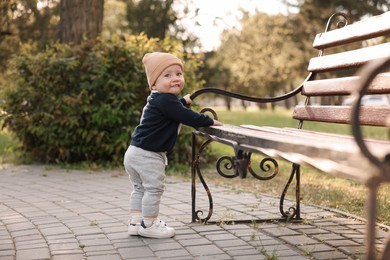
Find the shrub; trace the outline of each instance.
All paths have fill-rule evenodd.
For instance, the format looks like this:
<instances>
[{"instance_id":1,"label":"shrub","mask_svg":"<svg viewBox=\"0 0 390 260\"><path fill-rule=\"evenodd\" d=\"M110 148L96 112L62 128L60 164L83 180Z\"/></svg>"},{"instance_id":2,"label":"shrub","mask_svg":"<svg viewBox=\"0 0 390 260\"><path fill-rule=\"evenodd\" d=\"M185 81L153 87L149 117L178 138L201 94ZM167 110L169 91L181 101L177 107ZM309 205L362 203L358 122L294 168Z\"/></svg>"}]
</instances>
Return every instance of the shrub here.
<instances>
[{"instance_id":1,"label":"shrub","mask_svg":"<svg viewBox=\"0 0 390 260\"><path fill-rule=\"evenodd\" d=\"M22 150L40 162L63 162L72 163L85 161L96 162L108 162L117 164L122 162L124 153L130 141L131 132L138 123L149 91L141 59L145 53L158 50L172 52L184 60L187 88L184 93L192 91L203 84L196 72L201 64L196 56L181 52L181 45L170 39L161 40L149 39L143 35L136 36L114 37L107 40L86 41L76 47L57 43L51 45L41 52L36 52L32 45L24 45L19 55L11 61L12 84L8 84L2 91L3 126L15 133L22 145Z\"/></svg>"}]
</instances>

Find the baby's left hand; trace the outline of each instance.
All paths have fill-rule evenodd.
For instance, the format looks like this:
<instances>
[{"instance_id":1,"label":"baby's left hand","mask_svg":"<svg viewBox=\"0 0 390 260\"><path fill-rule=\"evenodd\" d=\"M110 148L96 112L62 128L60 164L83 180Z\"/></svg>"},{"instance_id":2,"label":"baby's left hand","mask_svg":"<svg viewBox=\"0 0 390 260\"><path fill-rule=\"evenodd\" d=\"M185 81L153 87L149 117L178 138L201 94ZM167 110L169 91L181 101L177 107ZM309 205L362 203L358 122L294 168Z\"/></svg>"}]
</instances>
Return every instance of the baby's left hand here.
<instances>
[{"instance_id":1,"label":"baby's left hand","mask_svg":"<svg viewBox=\"0 0 390 260\"><path fill-rule=\"evenodd\" d=\"M192 101L190 97L190 94L188 94L183 97L185 100L187 104L187 105L191 105L192 103Z\"/></svg>"}]
</instances>

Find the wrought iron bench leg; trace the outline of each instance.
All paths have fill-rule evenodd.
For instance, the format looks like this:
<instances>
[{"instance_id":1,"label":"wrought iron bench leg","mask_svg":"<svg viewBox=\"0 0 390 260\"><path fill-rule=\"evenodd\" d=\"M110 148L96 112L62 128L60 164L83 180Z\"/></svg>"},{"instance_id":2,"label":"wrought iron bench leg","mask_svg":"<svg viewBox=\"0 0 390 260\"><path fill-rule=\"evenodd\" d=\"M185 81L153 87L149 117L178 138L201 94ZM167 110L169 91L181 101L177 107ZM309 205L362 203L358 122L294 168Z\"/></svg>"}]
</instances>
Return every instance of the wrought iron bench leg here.
<instances>
[{"instance_id":1,"label":"wrought iron bench leg","mask_svg":"<svg viewBox=\"0 0 390 260\"><path fill-rule=\"evenodd\" d=\"M280 198L280 206L279 208L283 218L290 219L301 220L300 213L300 165L296 164L292 164L292 167L290 176L288 180ZM293 179L295 175L296 185L295 189L296 203L296 207L289 207L288 211L284 211L284 202L286 194L293 180Z\"/></svg>"},{"instance_id":2,"label":"wrought iron bench leg","mask_svg":"<svg viewBox=\"0 0 390 260\"><path fill-rule=\"evenodd\" d=\"M196 154L195 156L196 150L195 152L196 148L196 138L194 134L192 134L192 156L191 173L191 177L192 181L191 190L192 208L192 222L195 222L196 220L195 212L196 204L195 205L196 197L196 180L195 165L197 164L196 159Z\"/></svg>"},{"instance_id":3,"label":"wrought iron bench leg","mask_svg":"<svg viewBox=\"0 0 390 260\"><path fill-rule=\"evenodd\" d=\"M213 212L213 202L210 190L209 189L200 171L199 162L200 164L200 157L203 150L213 141L209 140L203 142L197 152L197 147L196 138L195 134L192 134L192 164L191 168L192 182L191 192L192 198L192 222L196 222L198 220L202 222L206 222L210 219ZM203 210L196 210L196 177L198 176L207 194L209 202L209 208L208 215L204 218L200 218L198 214L203 214Z\"/></svg>"},{"instance_id":4,"label":"wrought iron bench leg","mask_svg":"<svg viewBox=\"0 0 390 260\"><path fill-rule=\"evenodd\" d=\"M375 254L376 256L375 240L376 242L376 227L377 205L377 193L379 185L380 184L375 181L371 181L367 186L368 186L368 193L366 209L367 215L367 225L366 229L367 235L367 249L366 247L367 253L367 258L368 260L372 260L376 259Z\"/></svg>"},{"instance_id":5,"label":"wrought iron bench leg","mask_svg":"<svg viewBox=\"0 0 390 260\"><path fill-rule=\"evenodd\" d=\"M386 246L384 248L382 254L380 258L381 259L383 260L390 259L390 234L389 234L386 240L384 245Z\"/></svg>"}]
</instances>

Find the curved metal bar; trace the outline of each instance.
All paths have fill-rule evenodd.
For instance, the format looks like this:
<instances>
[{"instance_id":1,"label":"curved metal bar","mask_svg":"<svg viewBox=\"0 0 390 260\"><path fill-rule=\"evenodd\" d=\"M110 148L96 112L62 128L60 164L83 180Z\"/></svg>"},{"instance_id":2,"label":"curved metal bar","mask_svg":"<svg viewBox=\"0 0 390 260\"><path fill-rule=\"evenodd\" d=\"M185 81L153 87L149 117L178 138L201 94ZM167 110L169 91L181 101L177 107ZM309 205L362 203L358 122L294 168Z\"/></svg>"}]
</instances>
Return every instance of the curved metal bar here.
<instances>
[{"instance_id":1,"label":"curved metal bar","mask_svg":"<svg viewBox=\"0 0 390 260\"><path fill-rule=\"evenodd\" d=\"M213 213L213 201L212 196L210 190L203 177L200 171L199 164L198 164L196 168L197 174L205 190L208 197L209 203L209 208L208 215L204 218L202 218L198 215L202 214L203 216L203 211L201 210L197 210L195 213L195 215L196 219L203 223L206 223L211 217Z\"/></svg>"},{"instance_id":2,"label":"curved metal bar","mask_svg":"<svg viewBox=\"0 0 390 260\"><path fill-rule=\"evenodd\" d=\"M350 17L345 13L341 12L337 12L332 15L331 14L330 18L329 18L325 28L325 32L327 32L329 31L332 24L336 18L341 16L342 17L345 19L345 23L339 21L336 25L337 28L341 28L351 23Z\"/></svg>"},{"instance_id":3,"label":"curved metal bar","mask_svg":"<svg viewBox=\"0 0 390 260\"><path fill-rule=\"evenodd\" d=\"M278 96L274 97L256 97L248 96L236 93L221 89L215 88L204 88L196 91L190 95L191 100L193 100L199 96L205 94L210 93L222 95L243 100L248 101L259 103L265 103L282 101L296 95L302 91L303 86L306 81L309 81L314 79L317 74L310 72L304 81L295 89L283 95ZM331 29L331 25L332 25L335 19L341 16L345 19L345 23L339 21L336 25L337 29L343 27L351 23L350 17L347 14L340 12L335 13L329 18L325 28L325 32L327 32ZM323 56L322 55L324 51L320 49L319 56Z\"/></svg>"},{"instance_id":4,"label":"curved metal bar","mask_svg":"<svg viewBox=\"0 0 390 260\"><path fill-rule=\"evenodd\" d=\"M347 25L351 22L350 19L350 18L347 14L340 12L336 12L329 18L325 28L325 31L323 32L327 32L330 31L331 27L331 26L336 18L341 16L342 17L345 19L345 23L340 21L336 24L337 29L338 28L341 28ZM322 56L324 53L324 49L320 49L322 50L319 50L318 56Z\"/></svg>"},{"instance_id":5,"label":"curved metal bar","mask_svg":"<svg viewBox=\"0 0 390 260\"><path fill-rule=\"evenodd\" d=\"M222 95L243 100L248 101L259 103L265 103L282 101L296 95L301 92L304 84L307 81L313 80L315 77L315 73L310 72L304 81L295 89L283 95L272 97L254 97L240 94L221 89L215 88L204 88L196 91L190 95L191 100L193 100L199 96L205 94L210 93ZM337 12L332 15L328 20L327 24L325 28L325 32L329 31L332 24L336 18L340 16L344 18L346 22L338 22L336 26L340 28L349 24L351 20L347 14L341 12ZM320 50L319 56L323 55L323 50Z\"/></svg>"},{"instance_id":6,"label":"curved metal bar","mask_svg":"<svg viewBox=\"0 0 390 260\"><path fill-rule=\"evenodd\" d=\"M390 235L389 235L386 240L384 246L385 244L385 247L381 255L380 259L386 260L384 259L390 259Z\"/></svg>"},{"instance_id":7,"label":"curved metal bar","mask_svg":"<svg viewBox=\"0 0 390 260\"><path fill-rule=\"evenodd\" d=\"M286 94L274 97L266 97L262 98L258 97L253 97L240 94L231 92L229 91L216 88L204 88L196 91L190 95L191 100L193 100L199 96L204 94L211 93L222 95L247 101L255 102L257 103L261 103L276 102L284 100L296 95L302 91L303 85L305 82L314 79L315 75L314 73L309 73L309 74L305 80L301 83L301 85L292 91L287 93Z\"/></svg>"},{"instance_id":8,"label":"curved metal bar","mask_svg":"<svg viewBox=\"0 0 390 260\"><path fill-rule=\"evenodd\" d=\"M207 140L203 143L202 143L198 151L194 157L194 160L192 166L192 174L193 190L192 194L193 206L193 221L198 220L202 222L206 222L210 219L213 212L213 201L211 193L209 188L204 179L200 170L199 164L200 162L200 157L203 151L212 141L213 140ZM200 210L195 211L195 201L196 197L195 180L195 176L198 176L205 190L208 197L209 203L209 210L208 215L204 218L202 218L198 215L202 214L203 216L203 212L204 211ZM192 137L195 138L195 136Z\"/></svg>"},{"instance_id":9,"label":"curved metal bar","mask_svg":"<svg viewBox=\"0 0 390 260\"><path fill-rule=\"evenodd\" d=\"M251 165L248 166L248 169L252 176L260 180L269 180L273 178L277 175L279 171L279 167L277 162L275 159L267 157L268 158L264 158L259 164L259 166L262 171L267 173L268 172L273 169L275 170L268 176L264 177L259 175L252 169ZM267 163L270 162L274 165L272 166L271 166Z\"/></svg>"},{"instance_id":10,"label":"curved metal bar","mask_svg":"<svg viewBox=\"0 0 390 260\"><path fill-rule=\"evenodd\" d=\"M196 138L194 132L192 134L192 174L192 221L194 222L198 220L203 223L206 223L211 217L213 213L213 201L211 193L209 188L204 179L199 166L200 162L200 157L205 148L214 140L209 139L202 143L198 151L196 153ZM199 216L204 214L202 210L195 210L196 190L196 176L198 176L205 190L208 197L209 205L209 210L207 215L204 219ZM200 111L202 113L210 112L213 116L215 120L219 120L216 112L210 108L205 108Z\"/></svg>"},{"instance_id":11,"label":"curved metal bar","mask_svg":"<svg viewBox=\"0 0 390 260\"><path fill-rule=\"evenodd\" d=\"M286 194L295 175L299 176L300 172L300 166L296 164L293 164L292 167L291 174L288 180L280 198L280 207L279 205L280 212L284 218L291 219L295 217L300 218L299 199L300 195L299 194L299 186L297 182L297 192L296 190L297 202L296 200L297 205L296 208L292 207L289 207L288 211L284 211L284 202Z\"/></svg>"},{"instance_id":12,"label":"curved metal bar","mask_svg":"<svg viewBox=\"0 0 390 260\"><path fill-rule=\"evenodd\" d=\"M218 116L217 114L213 109L209 108L203 108L200 112L200 113L204 113L209 112L212 114L214 119L217 120L218 120Z\"/></svg>"},{"instance_id":13,"label":"curved metal bar","mask_svg":"<svg viewBox=\"0 0 390 260\"><path fill-rule=\"evenodd\" d=\"M238 176L236 173L238 173L234 170L236 169L236 165L235 158L230 156L229 156L226 155L221 157L217 160L216 167L218 174L226 178L234 178ZM229 171L233 171L233 173L232 174L228 174L224 173L221 169L221 164L226 160L228 161L223 164L224 169L228 170Z\"/></svg>"},{"instance_id":14,"label":"curved metal bar","mask_svg":"<svg viewBox=\"0 0 390 260\"><path fill-rule=\"evenodd\" d=\"M359 74L360 75L360 79L359 83L353 93L355 100L352 107L351 119L352 125L352 132L355 140L360 149L364 156L368 158L369 161L380 169L384 172L385 170L384 162L390 163L390 156L386 156L385 160L386 161L382 162L371 153L367 147L364 142L359 120L360 116L361 101L363 96L365 95L371 83L378 73L379 73L386 67L390 66L390 57L386 57L369 63L365 66L364 66Z\"/></svg>"},{"instance_id":15,"label":"curved metal bar","mask_svg":"<svg viewBox=\"0 0 390 260\"><path fill-rule=\"evenodd\" d=\"M364 142L360 124L360 114L362 97L366 94L369 87L374 78L382 71L390 66L390 56L370 62L364 66L359 73L360 78L358 84L352 93L355 99L353 103L351 117L351 124L353 136L361 152L373 165L379 169L382 174L388 173L390 169L390 155L385 156L384 161L381 160L373 155ZM369 191L369 195L367 198L367 217L368 221L367 226L367 259L375 259L375 246L376 232L375 228L377 204L376 205L377 192L380 182L379 178L373 178L367 184ZM383 256L385 257L390 254L390 239L384 249ZM383 260L388 258L379 258Z\"/></svg>"}]
</instances>

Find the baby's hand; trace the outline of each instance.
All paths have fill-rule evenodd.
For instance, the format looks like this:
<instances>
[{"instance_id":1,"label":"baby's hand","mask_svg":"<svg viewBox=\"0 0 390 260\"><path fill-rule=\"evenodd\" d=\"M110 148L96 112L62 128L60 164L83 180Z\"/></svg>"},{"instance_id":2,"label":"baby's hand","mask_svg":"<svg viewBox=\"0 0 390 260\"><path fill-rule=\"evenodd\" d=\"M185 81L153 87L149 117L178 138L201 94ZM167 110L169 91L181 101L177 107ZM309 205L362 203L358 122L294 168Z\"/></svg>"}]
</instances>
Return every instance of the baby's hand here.
<instances>
[{"instance_id":1,"label":"baby's hand","mask_svg":"<svg viewBox=\"0 0 390 260\"><path fill-rule=\"evenodd\" d=\"M183 97L185 100L187 104L187 105L191 105L192 103L192 101L190 97L190 94L188 94Z\"/></svg>"},{"instance_id":2,"label":"baby's hand","mask_svg":"<svg viewBox=\"0 0 390 260\"><path fill-rule=\"evenodd\" d=\"M214 126L223 126L223 123L219 121L215 120L214 121L213 127Z\"/></svg>"}]
</instances>

